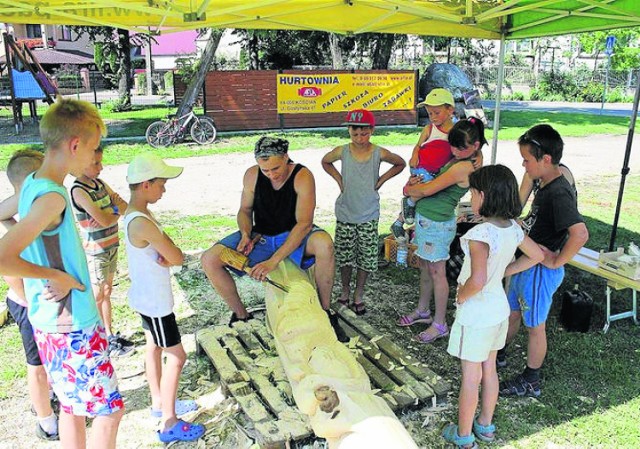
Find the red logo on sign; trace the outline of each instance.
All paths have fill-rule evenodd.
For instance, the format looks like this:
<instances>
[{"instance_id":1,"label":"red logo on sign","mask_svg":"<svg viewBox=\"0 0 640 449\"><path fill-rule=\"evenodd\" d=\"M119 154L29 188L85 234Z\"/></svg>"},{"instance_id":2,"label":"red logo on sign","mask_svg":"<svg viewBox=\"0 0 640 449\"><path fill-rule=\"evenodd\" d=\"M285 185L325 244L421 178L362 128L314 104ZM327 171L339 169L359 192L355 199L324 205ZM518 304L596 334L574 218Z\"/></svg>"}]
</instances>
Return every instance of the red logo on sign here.
<instances>
[{"instance_id":1,"label":"red logo on sign","mask_svg":"<svg viewBox=\"0 0 640 449\"><path fill-rule=\"evenodd\" d=\"M317 97L321 95L323 91L319 88L315 87L303 87L298 89L298 95L302 97Z\"/></svg>"}]
</instances>

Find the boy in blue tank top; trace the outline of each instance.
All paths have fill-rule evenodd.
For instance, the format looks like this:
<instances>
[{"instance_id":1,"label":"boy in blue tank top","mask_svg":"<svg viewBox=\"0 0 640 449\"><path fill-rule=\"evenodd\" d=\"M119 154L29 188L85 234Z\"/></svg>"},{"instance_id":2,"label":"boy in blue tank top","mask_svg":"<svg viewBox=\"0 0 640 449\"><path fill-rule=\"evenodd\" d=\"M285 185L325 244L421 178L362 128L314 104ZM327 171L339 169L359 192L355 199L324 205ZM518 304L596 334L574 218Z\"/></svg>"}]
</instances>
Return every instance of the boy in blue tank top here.
<instances>
[{"instance_id":1,"label":"boy in blue tank top","mask_svg":"<svg viewBox=\"0 0 640 449\"><path fill-rule=\"evenodd\" d=\"M93 295L85 256L73 217L72 207L63 182L68 173L78 176L91 162L106 128L95 107L87 102L60 98L46 112L40 124L40 132L46 152L41 168L26 177L20 194L18 211L21 219L0 241L0 274L24 278L25 295L28 305L28 313L41 359L54 391L60 400L59 435L63 447L115 448L118 426L124 411L124 405L107 349L108 345ZM86 444L86 417L94 418L91 437Z\"/></svg>"},{"instance_id":2,"label":"boy in blue tank top","mask_svg":"<svg viewBox=\"0 0 640 449\"><path fill-rule=\"evenodd\" d=\"M339 146L326 154L322 160L323 169L337 182L341 192L336 201L335 210L337 222L335 236L335 256L336 264L340 269L342 285L342 293L338 300L340 304L350 307L356 314L361 315L367 311L363 300L364 288L369 274L376 271L378 267L378 223L380 211L380 199L378 191L385 182L402 172L406 164L402 157L369 142L375 126L375 117L370 111L363 109L348 112L346 122L351 140L348 144ZM357 267L356 286L353 302L350 306L350 285L353 266ZM380 176L380 161L393 165ZM337 170L333 164L337 161L341 161L341 171Z\"/></svg>"}]
</instances>

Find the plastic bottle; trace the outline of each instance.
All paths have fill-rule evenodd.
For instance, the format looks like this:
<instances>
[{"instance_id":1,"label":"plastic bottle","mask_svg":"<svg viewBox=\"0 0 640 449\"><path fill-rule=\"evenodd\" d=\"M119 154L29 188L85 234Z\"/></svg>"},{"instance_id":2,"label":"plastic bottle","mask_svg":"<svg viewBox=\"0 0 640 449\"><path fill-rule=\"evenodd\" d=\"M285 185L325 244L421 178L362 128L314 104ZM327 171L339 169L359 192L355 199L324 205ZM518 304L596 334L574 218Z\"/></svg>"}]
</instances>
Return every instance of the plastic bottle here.
<instances>
[{"instance_id":1,"label":"plastic bottle","mask_svg":"<svg viewBox=\"0 0 640 449\"><path fill-rule=\"evenodd\" d=\"M408 247L407 243L406 238L402 237L398 237L396 240L397 244L396 261L396 265L401 268L406 268L407 266Z\"/></svg>"}]
</instances>

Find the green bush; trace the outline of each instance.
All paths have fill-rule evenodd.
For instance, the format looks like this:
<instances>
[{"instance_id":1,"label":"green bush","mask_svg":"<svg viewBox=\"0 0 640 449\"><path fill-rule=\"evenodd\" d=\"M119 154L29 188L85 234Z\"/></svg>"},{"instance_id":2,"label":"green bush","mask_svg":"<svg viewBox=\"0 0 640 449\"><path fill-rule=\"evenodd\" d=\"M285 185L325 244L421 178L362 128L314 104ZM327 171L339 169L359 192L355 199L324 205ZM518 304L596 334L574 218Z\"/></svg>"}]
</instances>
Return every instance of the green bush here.
<instances>
[{"instance_id":1,"label":"green bush","mask_svg":"<svg viewBox=\"0 0 640 449\"><path fill-rule=\"evenodd\" d=\"M601 102L604 90L604 86L600 83L595 82L591 80L585 87L579 91L577 98L578 101L591 102Z\"/></svg>"},{"instance_id":2,"label":"green bush","mask_svg":"<svg viewBox=\"0 0 640 449\"><path fill-rule=\"evenodd\" d=\"M607 102L616 103L626 102L627 97L625 94L624 90L618 87L607 92Z\"/></svg>"},{"instance_id":3,"label":"green bush","mask_svg":"<svg viewBox=\"0 0 640 449\"><path fill-rule=\"evenodd\" d=\"M172 71L169 71L164 73L164 83L165 89L166 91L173 90L173 87L174 75Z\"/></svg>"},{"instance_id":4,"label":"green bush","mask_svg":"<svg viewBox=\"0 0 640 449\"><path fill-rule=\"evenodd\" d=\"M523 92L515 91L517 92L513 92L511 96L511 99L515 101L521 101L525 100L525 96Z\"/></svg>"},{"instance_id":5,"label":"green bush","mask_svg":"<svg viewBox=\"0 0 640 449\"><path fill-rule=\"evenodd\" d=\"M570 73L554 72L543 73L535 87L536 100L553 101L574 101L579 94L580 90ZM534 99L533 92L530 98Z\"/></svg>"}]
</instances>

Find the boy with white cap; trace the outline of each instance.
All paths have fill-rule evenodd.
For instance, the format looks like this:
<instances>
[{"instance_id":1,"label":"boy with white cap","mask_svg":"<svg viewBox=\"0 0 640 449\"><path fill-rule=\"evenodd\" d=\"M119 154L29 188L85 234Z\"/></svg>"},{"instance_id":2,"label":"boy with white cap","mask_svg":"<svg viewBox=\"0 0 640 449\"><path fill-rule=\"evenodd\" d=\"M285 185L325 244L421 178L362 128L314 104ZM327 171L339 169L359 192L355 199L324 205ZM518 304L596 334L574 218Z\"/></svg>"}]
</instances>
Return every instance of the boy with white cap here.
<instances>
[{"instance_id":1,"label":"boy with white cap","mask_svg":"<svg viewBox=\"0 0 640 449\"><path fill-rule=\"evenodd\" d=\"M453 126L454 100L453 96L448 90L441 88L436 88L431 90L423 102L416 106L426 106L429 117L430 123L425 126L414 149L409 163L412 176L419 176L422 182L427 182L434 179L442 167L448 163L453 157L447 135ZM412 198L404 196L402 200L402 214L391 226L392 233L397 237L405 235L403 224L413 224L415 216L415 202Z\"/></svg>"},{"instance_id":2,"label":"boy with white cap","mask_svg":"<svg viewBox=\"0 0 640 449\"><path fill-rule=\"evenodd\" d=\"M173 296L171 286L169 267L183 264L183 253L163 231L160 225L148 209L149 204L154 204L163 196L167 180L175 178L182 173L183 168L168 165L156 155L149 153L136 156L128 167L127 178L131 192L131 197L124 219L124 233L131 283L128 294L130 306L141 315L146 341L145 369L151 395L151 416L162 418L158 436L161 442L190 441L200 438L204 433L204 426L179 420L176 416L195 410L197 406L194 401L177 401L176 397L180 375L186 360L186 354L181 343L181 338L173 310ZM163 354L167 358L164 367L162 362Z\"/></svg>"}]
</instances>

